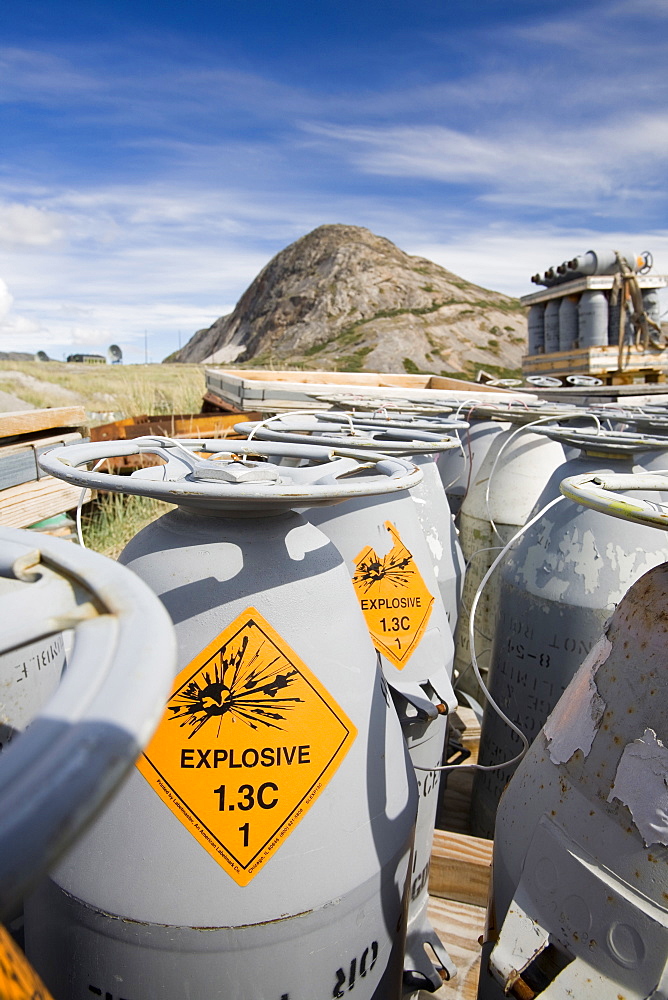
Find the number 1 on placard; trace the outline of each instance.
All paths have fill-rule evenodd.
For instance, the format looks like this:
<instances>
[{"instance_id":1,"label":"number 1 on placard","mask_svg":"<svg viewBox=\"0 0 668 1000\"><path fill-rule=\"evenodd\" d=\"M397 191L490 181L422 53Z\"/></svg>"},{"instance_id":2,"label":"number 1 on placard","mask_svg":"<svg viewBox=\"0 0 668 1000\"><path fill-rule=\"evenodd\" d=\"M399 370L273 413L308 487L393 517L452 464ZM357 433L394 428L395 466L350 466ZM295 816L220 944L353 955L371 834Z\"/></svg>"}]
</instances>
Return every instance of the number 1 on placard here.
<instances>
[{"instance_id":1,"label":"number 1 on placard","mask_svg":"<svg viewBox=\"0 0 668 1000\"><path fill-rule=\"evenodd\" d=\"M248 848L249 836L249 823L247 822L238 828L241 833L242 831L244 835L244 839L243 846Z\"/></svg>"}]
</instances>

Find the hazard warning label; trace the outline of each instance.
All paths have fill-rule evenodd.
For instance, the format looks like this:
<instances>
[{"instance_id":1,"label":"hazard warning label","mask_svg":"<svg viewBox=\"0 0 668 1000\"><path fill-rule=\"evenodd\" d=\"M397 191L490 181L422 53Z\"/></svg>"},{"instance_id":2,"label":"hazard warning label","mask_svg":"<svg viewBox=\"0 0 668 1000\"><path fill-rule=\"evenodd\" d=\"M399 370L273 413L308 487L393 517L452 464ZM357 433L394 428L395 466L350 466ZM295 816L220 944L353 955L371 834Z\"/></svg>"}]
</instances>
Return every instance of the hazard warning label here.
<instances>
[{"instance_id":1,"label":"hazard warning label","mask_svg":"<svg viewBox=\"0 0 668 1000\"><path fill-rule=\"evenodd\" d=\"M24 955L16 945L7 931L0 925L0 1000L52 1000L51 994L47 991L40 979L30 966Z\"/></svg>"},{"instance_id":2,"label":"hazard warning label","mask_svg":"<svg viewBox=\"0 0 668 1000\"><path fill-rule=\"evenodd\" d=\"M384 524L393 542L391 550L383 557L379 557L370 545L354 559L356 568L353 584L375 647L398 669L403 669L417 646L427 625L434 600L415 563L411 553L403 543L395 526L389 521Z\"/></svg>"},{"instance_id":3,"label":"hazard warning label","mask_svg":"<svg viewBox=\"0 0 668 1000\"><path fill-rule=\"evenodd\" d=\"M240 886L246 886L292 832L334 774L358 733L354 726L321 683L256 609L248 608L178 675L161 723L137 767L173 813Z\"/></svg>"}]
</instances>

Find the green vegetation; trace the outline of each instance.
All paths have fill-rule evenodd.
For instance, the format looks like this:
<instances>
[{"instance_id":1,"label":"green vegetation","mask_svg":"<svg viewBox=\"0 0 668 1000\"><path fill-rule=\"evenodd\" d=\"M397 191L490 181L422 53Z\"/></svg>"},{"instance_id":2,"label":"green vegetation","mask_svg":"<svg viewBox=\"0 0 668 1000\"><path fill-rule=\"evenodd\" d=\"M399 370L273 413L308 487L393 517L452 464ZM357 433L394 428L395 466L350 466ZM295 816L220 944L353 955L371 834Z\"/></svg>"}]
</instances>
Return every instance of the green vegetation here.
<instances>
[{"instance_id":1,"label":"green vegetation","mask_svg":"<svg viewBox=\"0 0 668 1000\"><path fill-rule=\"evenodd\" d=\"M464 371L448 371L442 370L440 374L445 377L455 378L470 381L474 381L478 370L482 368L495 378L522 378L522 373L521 368L512 369L486 363L482 365L478 363L468 362Z\"/></svg>"},{"instance_id":2,"label":"green vegetation","mask_svg":"<svg viewBox=\"0 0 668 1000\"><path fill-rule=\"evenodd\" d=\"M493 337L488 340L488 347L492 352L498 353L500 348L499 341Z\"/></svg>"},{"instance_id":3,"label":"green vegetation","mask_svg":"<svg viewBox=\"0 0 668 1000\"><path fill-rule=\"evenodd\" d=\"M97 499L87 505L82 512L82 532L86 546L111 558L116 558L131 538L149 523L173 508L173 506L151 498L111 493L99 494Z\"/></svg>"},{"instance_id":4,"label":"green vegetation","mask_svg":"<svg viewBox=\"0 0 668 1000\"><path fill-rule=\"evenodd\" d=\"M188 413L199 412L205 387L204 369L199 365L92 365L58 362L0 361L0 390L11 393L38 408L63 406L82 405L87 409L89 423L93 424L123 417L143 414Z\"/></svg>"},{"instance_id":5,"label":"green vegetation","mask_svg":"<svg viewBox=\"0 0 668 1000\"><path fill-rule=\"evenodd\" d=\"M367 355L373 351L376 344L363 347L352 354L337 358L335 371L346 371L353 372L362 371L364 366L364 361Z\"/></svg>"}]
</instances>

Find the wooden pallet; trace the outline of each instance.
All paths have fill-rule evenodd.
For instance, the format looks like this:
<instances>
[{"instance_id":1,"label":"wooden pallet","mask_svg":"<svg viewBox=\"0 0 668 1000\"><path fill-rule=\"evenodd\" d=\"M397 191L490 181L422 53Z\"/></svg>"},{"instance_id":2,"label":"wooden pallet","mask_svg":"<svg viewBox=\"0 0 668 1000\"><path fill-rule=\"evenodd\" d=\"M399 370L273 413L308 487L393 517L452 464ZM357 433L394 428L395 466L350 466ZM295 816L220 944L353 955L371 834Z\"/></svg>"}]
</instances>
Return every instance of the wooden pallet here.
<instances>
[{"instance_id":1,"label":"wooden pallet","mask_svg":"<svg viewBox=\"0 0 668 1000\"><path fill-rule=\"evenodd\" d=\"M85 409L77 406L0 413L0 525L22 528L76 507L82 490L43 474L38 464L38 457L50 448L83 439L80 429L85 420ZM88 490L84 498L90 501L91 494Z\"/></svg>"},{"instance_id":2,"label":"wooden pallet","mask_svg":"<svg viewBox=\"0 0 668 1000\"><path fill-rule=\"evenodd\" d=\"M85 423L86 414L84 408L79 406L70 407L50 408L33 410L4 412L0 414L0 439L14 438L57 428L78 428Z\"/></svg>"},{"instance_id":3,"label":"wooden pallet","mask_svg":"<svg viewBox=\"0 0 668 1000\"><path fill-rule=\"evenodd\" d=\"M262 415L258 412L227 414L206 412L197 414L148 416L144 415L127 418L91 428L90 441L128 440L147 435L188 438L203 438L238 437L234 431L234 425L241 420L254 421L262 419Z\"/></svg>"},{"instance_id":4,"label":"wooden pallet","mask_svg":"<svg viewBox=\"0 0 668 1000\"><path fill-rule=\"evenodd\" d=\"M472 776L470 772L450 772L440 802L437 823L432 850L429 886L430 897L429 914L433 926L457 967L457 976L434 994L420 992L420 1000L476 1000L481 950L480 940L484 930L489 889L493 845L491 841L471 836L467 832ZM454 722L458 729L462 727L461 742L471 755L467 762L476 762L481 728L470 709L459 707Z\"/></svg>"},{"instance_id":5,"label":"wooden pallet","mask_svg":"<svg viewBox=\"0 0 668 1000\"><path fill-rule=\"evenodd\" d=\"M619 368L619 354L617 346L609 345L531 355L525 355L522 359L522 375L548 375L563 377L572 374L586 374L598 377L608 384L631 384L635 382L646 382L650 383L665 382L668 374L668 351L641 351L629 345L624 348L621 372Z\"/></svg>"},{"instance_id":6,"label":"wooden pallet","mask_svg":"<svg viewBox=\"0 0 668 1000\"><path fill-rule=\"evenodd\" d=\"M46 476L37 481L26 483L0 491L0 525L22 528L76 507L81 494L81 487L73 486L53 477ZM89 502L92 495L90 491L86 491L83 502Z\"/></svg>"}]
</instances>

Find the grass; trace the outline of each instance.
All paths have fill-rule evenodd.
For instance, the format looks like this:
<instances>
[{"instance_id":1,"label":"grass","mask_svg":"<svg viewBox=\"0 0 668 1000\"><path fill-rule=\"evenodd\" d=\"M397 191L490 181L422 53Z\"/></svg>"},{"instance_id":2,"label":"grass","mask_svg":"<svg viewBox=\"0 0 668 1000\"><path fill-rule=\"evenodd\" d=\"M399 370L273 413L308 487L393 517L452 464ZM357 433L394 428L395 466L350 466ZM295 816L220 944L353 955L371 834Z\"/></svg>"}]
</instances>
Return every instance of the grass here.
<instances>
[{"instance_id":1,"label":"grass","mask_svg":"<svg viewBox=\"0 0 668 1000\"><path fill-rule=\"evenodd\" d=\"M522 378L522 372L521 368L514 369L485 363L484 366L477 363L470 362L464 371L441 371L441 375L447 377L455 378L468 381L475 381L475 377L478 369L482 368L491 375L496 378Z\"/></svg>"},{"instance_id":2,"label":"grass","mask_svg":"<svg viewBox=\"0 0 668 1000\"><path fill-rule=\"evenodd\" d=\"M151 522L169 510L174 509L172 505L151 498L112 493L100 493L94 501L86 506L82 512L82 533L87 547L106 556L115 559L134 535Z\"/></svg>"},{"instance_id":3,"label":"grass","mask_svg":"<svg viewBox=\"0 0 668 1000\"><path fill-rule=\"evenodd\" d=\"M58 362L0 361L0 390L11 393L36 407L82 405L86 408L90 424L141 414L188 413L199 412L205 387L204 368L198 365L92 365Z\"/></svg>"}]
</instances>

